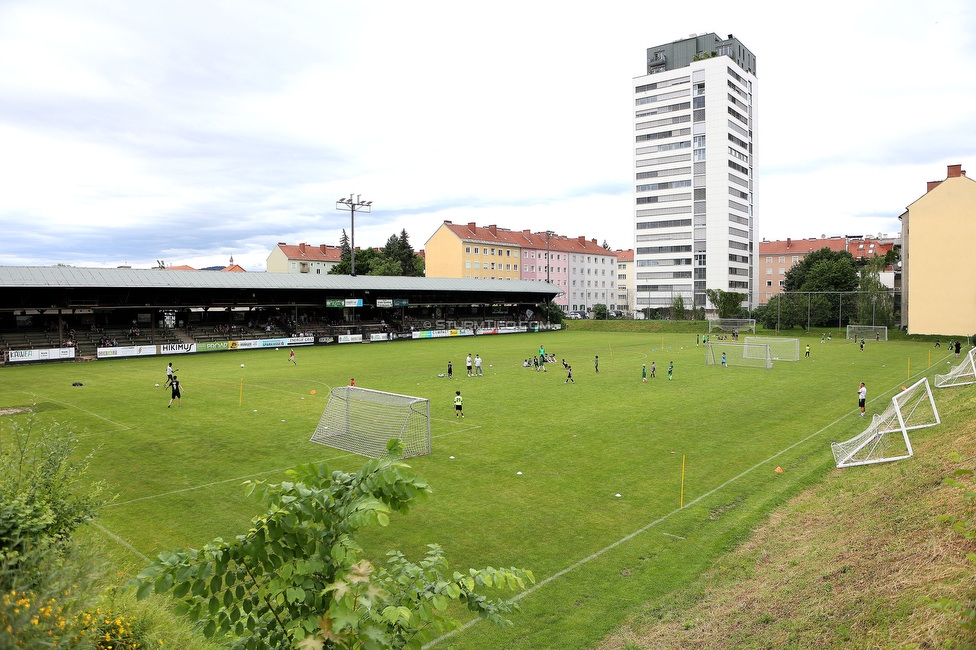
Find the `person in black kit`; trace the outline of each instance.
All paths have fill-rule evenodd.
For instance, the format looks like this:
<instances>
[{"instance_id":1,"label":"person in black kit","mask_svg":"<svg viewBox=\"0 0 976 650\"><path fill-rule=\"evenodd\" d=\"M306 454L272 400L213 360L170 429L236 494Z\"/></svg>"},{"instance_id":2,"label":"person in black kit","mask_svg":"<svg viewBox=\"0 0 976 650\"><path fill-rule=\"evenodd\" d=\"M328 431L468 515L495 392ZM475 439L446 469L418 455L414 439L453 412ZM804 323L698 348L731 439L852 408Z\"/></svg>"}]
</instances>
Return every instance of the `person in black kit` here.
<instances>
[{"instance_id":1,"label":"person in black kit","mask_svg":"<svg viewBox=\"0 0 976 650\"><path fill-rule=\"evenodd\" d=\"M178 407L181 407L181 385L178 379L177 375L174 374L171 379L170 384L172 388L171 399L167 407L170 408L174 400L177 400L178 404Z\"/></svg>"}]
</instances>

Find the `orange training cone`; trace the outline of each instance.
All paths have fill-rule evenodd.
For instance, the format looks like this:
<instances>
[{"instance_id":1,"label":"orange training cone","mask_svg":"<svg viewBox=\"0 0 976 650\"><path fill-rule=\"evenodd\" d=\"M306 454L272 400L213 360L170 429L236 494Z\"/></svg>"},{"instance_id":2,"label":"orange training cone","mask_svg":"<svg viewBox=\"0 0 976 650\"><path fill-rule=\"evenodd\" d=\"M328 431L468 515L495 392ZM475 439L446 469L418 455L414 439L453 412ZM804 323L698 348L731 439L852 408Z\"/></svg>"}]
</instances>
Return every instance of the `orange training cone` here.
<instances>
[{"instance_id":1,"label":"orange training cone","mask_svg":"<svg viewBox=\"0 0 976 650\"><path fill-rule=\"evenodd\" d=\"M774 471L778 473L782 473L785 471L780 467L776 467Z\"/></svg>"}]
</instances>

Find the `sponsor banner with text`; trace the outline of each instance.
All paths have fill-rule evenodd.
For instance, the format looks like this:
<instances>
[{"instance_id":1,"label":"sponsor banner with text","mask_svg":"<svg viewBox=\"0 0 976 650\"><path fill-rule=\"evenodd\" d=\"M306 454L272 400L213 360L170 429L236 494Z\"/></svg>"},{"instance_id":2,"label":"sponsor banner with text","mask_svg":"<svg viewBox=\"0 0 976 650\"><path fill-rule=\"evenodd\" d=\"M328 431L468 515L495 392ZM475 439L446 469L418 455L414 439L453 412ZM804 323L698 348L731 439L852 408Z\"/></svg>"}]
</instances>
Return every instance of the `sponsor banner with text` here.
<instances>
[{"instance_id":1,"label":"sponsor banner with text","mask_svg":"<svg viewBox=\"0 0 976 650\"><path fill-rule=\"evenodd\" d=\"M57 360L71 359L75 358L75 348L51 348L49 349L10 350L8 354L8 362L12 363Z\"/></svg>"},{"instance_id":2,"label":"sponsor banner with text","mask_svg":"<svg viewBox=\"0 0 976 650\"><path fill-rule=\"evenodd\" d=\"M144 356L155 356L157 353L157 345L147 345L145 346L126 346L98 348L96 352L97 359L110 358L118 358Z\"/></svg>"},{"instance_id":3,"label":"sponsor banner with text","mask_svg":"<svg viewBox=\"0 0 976 650\"><path fill-rule=\"evenodd\" d=\"M363 337L360 333L356 335L340 335L338 338L338 343L359 343L363 341Z\"/></svg>"},{"instance_id":4,"label":"sponsor banner with text","mask_svg":"<svg viewBox=\"0 0 976 650\"><path fill-rule=\"evenodd\" d=\"M164 344L159 346L159 354L163 355L178 354L186 354L196 352L197 343L190 344L184 343L180 343L178 344Z\"/></svg>"}]
</instances>

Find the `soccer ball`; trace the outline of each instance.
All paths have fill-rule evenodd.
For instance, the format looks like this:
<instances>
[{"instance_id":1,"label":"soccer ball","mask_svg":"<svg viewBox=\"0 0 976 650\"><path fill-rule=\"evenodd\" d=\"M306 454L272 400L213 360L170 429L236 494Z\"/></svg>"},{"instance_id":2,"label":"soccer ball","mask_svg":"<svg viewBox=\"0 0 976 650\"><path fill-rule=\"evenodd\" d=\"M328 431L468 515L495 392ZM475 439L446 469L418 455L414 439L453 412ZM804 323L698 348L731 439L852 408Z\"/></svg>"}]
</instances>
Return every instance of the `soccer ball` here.
<instances>
[{"instance_id":1,"label":"soccer ball","mask_svg":"<svg viewBox=\"0 0 976 650\"><path fill-rule=\"evenodd\" d=\"M155 387L159 387L160 385L161 384L157 383L156 382Z\"/></svg>"},{"instance_id":2,"label":"soccer ball","mask_svg":"<svg viewBox=\"0 0 976 650\"><path fill-rule=\"evenodd\" d=\"M240 364L240 367L243 368L245 367L245 364L241 363L243 364Z\"/></svg>"}]
</instances>

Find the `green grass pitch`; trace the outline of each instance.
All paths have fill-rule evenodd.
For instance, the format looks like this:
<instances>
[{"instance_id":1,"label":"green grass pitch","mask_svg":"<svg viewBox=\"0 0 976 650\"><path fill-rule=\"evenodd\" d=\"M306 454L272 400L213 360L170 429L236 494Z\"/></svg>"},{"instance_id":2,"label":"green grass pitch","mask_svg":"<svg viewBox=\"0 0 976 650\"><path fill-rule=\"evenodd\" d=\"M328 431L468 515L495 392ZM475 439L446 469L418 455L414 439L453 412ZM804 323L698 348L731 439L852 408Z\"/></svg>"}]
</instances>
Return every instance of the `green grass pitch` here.
<instances>
[{"instance_id":1,"label":"green grass pitch","mask_svg":"<svg viewBox=\"0 0 976 650\"><path fill-rule=\"evenodd\" d=\"M507 630L476 622L439 646L461 648L586 648L594 644L638 603L662 599L742 539L774 506L833 469L829 442L850 439L868 423L855 415L858 382L867 382L869 414L882 411L897 389L920 376L945 371L948 355L921 342L868 343L864 351L842 337L821 345L819 334L800 340L812 347L812 358L774 364L773 370L707 366L693 334L557 332L296 349L297 366L289 362L287 349L0 368L0 409L35 405L40 422L64 422L76 433L82 453L93 449L92 475L106 480L117 497L102 513L95 533L111 540L114 561L124 571L136 572L161 550L192 546L242 532L260 507L242 494L241 482L248 479L282 480L283 471L301 462L326 461L335 469L356 470L364 459L309 442L332 387L347 384L430 398L433 453L407 461L434 487L431 500L411 513L358 538L375 561L394 548L418 559L426 543L440 543L454 566L518 566L533 570L539 583L519 599L524 611ZM575 384L565 384L566 373L558 362L544 373L521 367L541 346L573 365ZM162 387L167 361L173 361L185 389L182 408L166 408L170 392ZM468 352L484 357L484 378L467 378L463 364ZM466 418L458 421L452 411L454 390L462 390ZM657 377L641 383L641 364L657 364ZM25 414L0 417L0 435L9 423ZM454 380L443 378L449 359L454 363ZM666 379L668 362L675 363L674 381Z\"/></svg>"}]
</instances>

